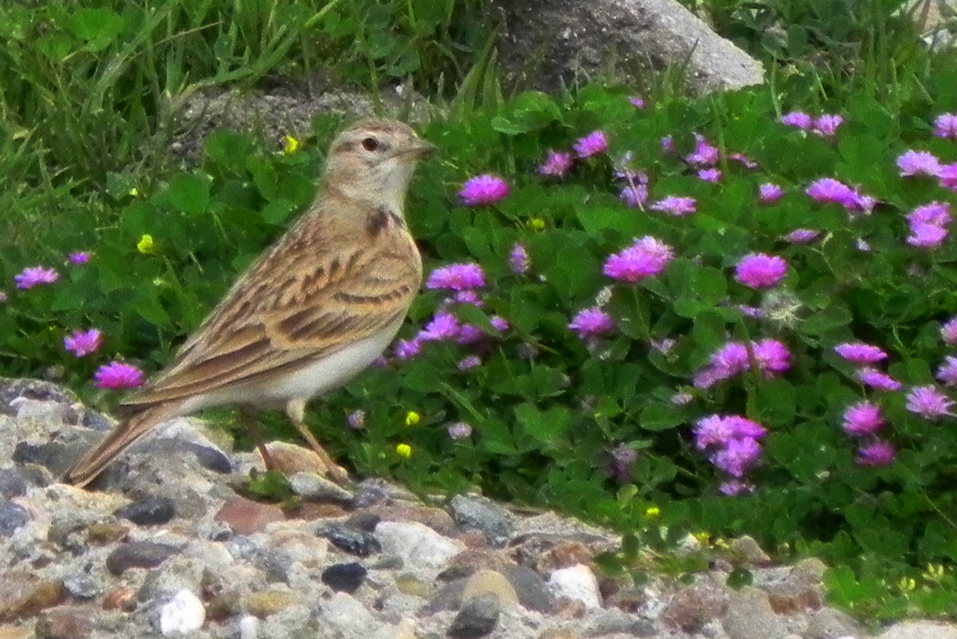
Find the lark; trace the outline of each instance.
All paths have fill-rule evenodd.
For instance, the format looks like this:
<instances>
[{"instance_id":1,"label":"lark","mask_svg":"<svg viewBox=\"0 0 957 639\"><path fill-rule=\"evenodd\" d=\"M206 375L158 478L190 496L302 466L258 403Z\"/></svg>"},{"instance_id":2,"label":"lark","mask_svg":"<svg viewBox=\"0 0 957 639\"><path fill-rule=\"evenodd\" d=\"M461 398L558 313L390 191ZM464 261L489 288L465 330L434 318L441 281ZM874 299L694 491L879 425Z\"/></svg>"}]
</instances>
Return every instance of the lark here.
<instances>
[{"instance_id":1,"label":"lark","mask_svg":"<svg viewBox=\"0 0 957 639\"><path fill-rule=\"evenodd\" d=\"M303 422L307 402L346 383L375 360L394 339L422 282L421 257L405 222L404 200L417 163L435 150L404 123L390 120L366 120L356 124L335 137L327 156L322 190L307 212L269 249L245 271L194 334L187 339L169 364L120 407L123 422L62 476L63 481L79 486L87 485L120 453L164 421L218 406L238 406L243 409L283 408L297 430L329 467L334 480L348 481L344 470L335 465ZM270 464L266 450L260 445L265 461Z\"/></svg>"}]
</instances>

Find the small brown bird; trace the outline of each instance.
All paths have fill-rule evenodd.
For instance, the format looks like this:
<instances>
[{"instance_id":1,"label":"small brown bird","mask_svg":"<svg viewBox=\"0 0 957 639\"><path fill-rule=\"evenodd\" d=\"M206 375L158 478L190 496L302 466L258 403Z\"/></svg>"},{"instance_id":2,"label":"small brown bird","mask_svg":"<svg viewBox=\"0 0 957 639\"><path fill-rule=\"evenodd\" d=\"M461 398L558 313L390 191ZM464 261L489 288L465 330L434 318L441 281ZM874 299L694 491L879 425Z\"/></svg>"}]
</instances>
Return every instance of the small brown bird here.
<instances>
[{"instance_id":1,"label":"small brown bird","mask_svg":"<svg viewBox=\"0 0 957 639\"><path fill-rule=\"evenodd\" d=\"M388 120L367 120L356 124L335 137L328 154L321 193L306 213L240 277L211 314L183 345L169 365L120 406L125 420L62 476L63 481L82 487L94 479L117 455L162 422L215 406L232 405L256 408L283 407L296 428L327 464L336 480L346 481L345 471L333 464L304 423L305 406L311 398L343 385L377 358L394 338L422 281L421 255L406 227L403 209L407 189L418 161L435 150L404 123Z\"/></svg>"}]
</instances>

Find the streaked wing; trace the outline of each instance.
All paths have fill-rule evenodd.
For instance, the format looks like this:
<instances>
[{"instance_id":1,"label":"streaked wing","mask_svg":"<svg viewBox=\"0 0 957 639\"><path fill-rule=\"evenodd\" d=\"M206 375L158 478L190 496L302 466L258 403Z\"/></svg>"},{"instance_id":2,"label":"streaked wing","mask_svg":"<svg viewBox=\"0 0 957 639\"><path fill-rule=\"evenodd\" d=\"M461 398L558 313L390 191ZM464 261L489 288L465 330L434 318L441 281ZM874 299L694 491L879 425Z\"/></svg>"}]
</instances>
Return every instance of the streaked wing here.
<instances>
[{"instance_id":1,"label":"streaked wing","mask_svg":"<svg viewBox=\"0 0 957 639\"><path fill-rule=\"evenodd\" d=\"M334 353L359 340L372 336L402 320L421 283L421 263L413 241L402 226L372 235L356 234L355 228L337 230L322 218L310 217L285 236L242 277L162 374L122 405L137 410L156 404L264 381Z\"/></svg>"}]
</instances>

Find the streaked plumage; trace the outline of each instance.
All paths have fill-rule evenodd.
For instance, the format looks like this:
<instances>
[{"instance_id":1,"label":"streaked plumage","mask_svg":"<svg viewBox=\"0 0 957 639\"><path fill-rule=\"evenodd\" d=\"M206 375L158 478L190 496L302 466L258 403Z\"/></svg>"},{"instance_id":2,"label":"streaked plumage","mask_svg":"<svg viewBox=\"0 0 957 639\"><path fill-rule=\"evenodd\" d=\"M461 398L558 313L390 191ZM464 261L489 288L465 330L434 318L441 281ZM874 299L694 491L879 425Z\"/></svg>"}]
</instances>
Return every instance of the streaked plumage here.
<instances>
[{"instance_id":1,"label":"streaked plumage","mask_svg":"<svg viewBox=\"0 0 957 639\"><path fill-rule=\"evenodd\" d=\"M404 223L403 202L416 162L434 149L404 124L383 119L360 122L339 135L330 147L322 193L300 220L245 272L164 370L120 406L127 419L64 475L64 481L82 486L90 481L118 454L162 421L218 405L284 407L293 422L314 447L319 447L302 422L305 405L311 398L343 384L377 358L395 336L420 285L423 271L418 250Z\"/></svg>"}]
</instances>

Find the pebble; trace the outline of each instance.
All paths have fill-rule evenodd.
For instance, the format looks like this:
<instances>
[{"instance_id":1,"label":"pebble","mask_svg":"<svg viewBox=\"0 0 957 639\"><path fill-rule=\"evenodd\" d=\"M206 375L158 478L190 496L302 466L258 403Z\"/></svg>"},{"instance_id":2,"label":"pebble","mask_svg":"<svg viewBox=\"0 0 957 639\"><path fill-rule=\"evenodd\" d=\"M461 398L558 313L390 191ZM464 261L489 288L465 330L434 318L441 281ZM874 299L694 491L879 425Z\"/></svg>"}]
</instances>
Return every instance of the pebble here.
<instances>
[{"instance_id":1,"label":"pebble","mask_svg":"<svg viewBox=\"0 0 957 639\"><path fill-rule=\"evenodd\" d=\"M106 566L110 573L118 576L132 568L153 568L160 565L170 557L178 553L179 549L173 546L146 541L121 544L106 557Z\"/></svg>"},{"instance_id":2,"label":"pebble","mask_svg":"<svg viewBox=\"0 0 957 639\"><path fill-rule=\"evenodd\" d=\"M160 525L168 523L175 516L175 506L171 498L165 497L150 497L127 505L116 510L113 515L121 519L125 519L142 526L151 525Z\"/></svg>"},{"instance_id":3,"label":"pebble","mask_svg":"<svg viewBox=\"0 0 957 639\"><path fill-rule=\"evenodd\" d=\"M320 527L315 534L327 539L337 548L345 552L361 557L366 557L382 551L382 546L374 534L358 528L335 524Z\"/></svg>"},{"instance_id":4,"label":"pebble","mask_svg":"<svg viewBox=\"0 0 957 639\"><path fill-rule=\"evenodd\" d=\"M238 477L223 474L257 465L256 452L225 455L208 446L218 463L203 465L181 452L203 448L205 427L186 418L160 437L144 439L93 491L58 484L45 468L17 466L7 453L0 464L0 639L72 639L83 637L189 636L201 639L293 639L307 635L357 639L493 638L498 639L837 639L866 639L859 622L827 605L822 580L828 566L810 557L789 566L774 565L752 539L729 540L734 549L688 583L651 573L641 582L596 575L593 562L597 553L621 551L619 536L555 513L526 514L476 495L453 496L444 507L423 503L404 489L381 480L362 480L353 492L327 488L309 467L290 478L299 499L295 511L237 495ZM93 415L48 383L11 385L0 378L0 401L11 387L41 389L30 399L63 403L71 410L43 410L26 420L0 414L0 424L19 462L46 458L50 469L65 463L64 441L79 448L97 437L87 425ZM879 639L957 639L957 625L910 620L886 627ZM747 557L754 584L737 592L723 585L732 559ZM312 463L311 453L286 444L287 460ZM682 551L685 555L712 551L689 544Z\"/></svg>"},{"instance_id":5,"label":"pebble","mask_svg":"<svg viewBox=\"0 0 957 639\"><path fill-rule=\"evenodd\" d=\"M0 503L0 536L8 537L14 534L15 531L26 524L30 520L30 516L27 510L18 504L7 500L2 500Z\"/></svg>"},{"instance_id":6,"label":"pebble","mask_svg":"<svg viewBox=\"0 0 957 639\"><path fill-rule=\"evenodd\" d=\"M181 590L168 602L161 607L159 623L161 633L166 637L174 637L188 634L202 628L206 618L206 612L202 602L189 590Z\"/></svg>"},{"instance_id":7,"label":"pebble","mask_svg":"<svg viewBox=\"0 0 957 639\"><path fill-rule=\"evenodd\" d=\"M565 597L579 601L587 608L602 608L602 599L597 578L593 572L585 565L579 564L566 568L557 570L552 573L548 581L549 586L554 594L559 597Z\"/></svg>"},{"instance_id":8,"label":"pebble","mask_svg":"<svg viewBox=\"0 0 957 639\"><path fill-rule=\"evenodd\" d=\"M353 593L361 586L364 581L368 571L360 564L355 562L335 564L322 571L321 577L321 581L337 592Z\"/></svg>"}]
</instances>

